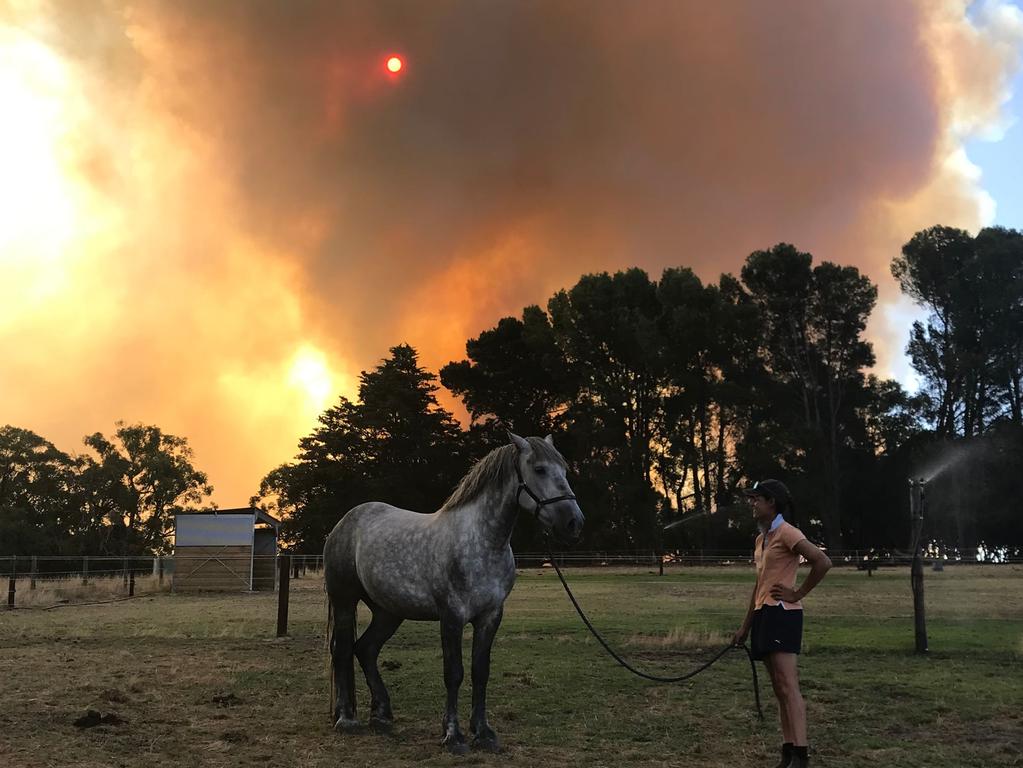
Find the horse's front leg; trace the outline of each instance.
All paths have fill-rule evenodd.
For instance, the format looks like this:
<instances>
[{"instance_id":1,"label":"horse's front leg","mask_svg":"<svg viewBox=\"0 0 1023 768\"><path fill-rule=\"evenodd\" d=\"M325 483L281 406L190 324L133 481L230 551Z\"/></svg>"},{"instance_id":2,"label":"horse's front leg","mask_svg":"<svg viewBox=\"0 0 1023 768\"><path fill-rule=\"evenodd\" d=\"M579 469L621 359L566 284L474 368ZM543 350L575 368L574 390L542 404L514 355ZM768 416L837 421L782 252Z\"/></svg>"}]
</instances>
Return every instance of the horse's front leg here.
<instances>
[{"instance_id":1,"label":"horse's front leg","mask_svg":"<svg viewBox=\"0 0 1023 768\"><path fill-rule=\"evenodd\" d=\"M490 672L491 652L493 641L502 619L502 606L473 622L474 629L472 657L472 710L470 720L470 733L474 736L472 744L474 748L495 752L500 750L498 739L496 734L487 721L486 708L486 694Z\"/></svg>"},{"instance_id":2,"label":"horse's front leg","mask_svg":"<svg viewBox=\"0 0 1023 768\"><path fill-rule=\"evenodd\" d=\"M442 745L447 747L449 751L455 754L465 754L469 748L459 727L457 709L459 688L464 676L462 657L462 640L465 623L457 617L447 616L441 619L441 634L445 682L447 693L446 709L442 723L443 734Z\"/></svg>"}]
</instances>

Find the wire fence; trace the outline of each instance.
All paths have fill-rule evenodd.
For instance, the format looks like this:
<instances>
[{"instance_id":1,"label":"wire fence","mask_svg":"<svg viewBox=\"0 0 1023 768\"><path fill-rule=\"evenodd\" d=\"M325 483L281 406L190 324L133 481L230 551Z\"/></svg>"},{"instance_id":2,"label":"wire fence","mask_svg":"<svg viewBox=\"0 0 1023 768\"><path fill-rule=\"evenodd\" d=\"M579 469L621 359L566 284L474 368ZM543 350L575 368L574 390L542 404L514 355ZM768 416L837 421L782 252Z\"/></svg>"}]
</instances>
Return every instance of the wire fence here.
<instances>
[{"instance_id":1,"label":"wire fence","mask_svg":"<svg viewBox=\"0 0 1023 768\"><path fill-rule=\"evenodd\" d=\"M84 585L94 580L119 577L126 581L131 575L156 577L161 582L177 574L189 574L198 566L209 564L241 566L245 569L274 566L279 554L290 554L294 577L322 570L322 555L283 551L277 554L253 555L242 548L203 547L201 552L166 555L142 555L128 556L94 555L35 556L21 555L0 556L0 578L15 577L37 581L80 579ZM628 550L567 550L554 552L559 565L583 567L664 565L680 567L741 565L753 563L751 550L704 549L682 550L660 553L647 549ZM833 550L828 552L835 566L858 566L867 561L882 566L907 564L912 556L907 550ZM924 553L924 562L952 564L1023 563L1023 549L1003 549L984 556L953 552ZM541 567L550 561L547 551L515 552L516 566L522 568Z\"/></svg>"},{"instance_id":2,"label":"wire fence","mask_svg":"<svg viewBox=\"0 0 1023 768\"><path fill-rule=\"evenodd\" d=\"M73 556L0 556L0 575L6 576L15 575L21 578L29 578L39 581L74 578L81 578L86 584L91 579L111 578L117 576L127 577L131 572L138 576L157 572L154 563L161 558L149 556L77 555Z\"/></svg>"},{"instance_id":3,"label":"wire fence","mask_svg":"<svg viewBox=\"0 0 1023 768\"><path fill-rule=\"evenodd\" d=\"M702 549L682 550L660 553L647 549L643 550L582 551L554 552L559 566L594 567L614 566L637 567L684 567L753 565L752 550ZM879 567L909 565L913 554L907 550L870 548L865 549L831 550L827 552L835 566L871 570ZM988 564L1023 563L1023 549L999 549L986 551L980 548L976 551L962 552L954 550L928 550L924 552L924 561L929 567L960 564ZM545 552L515 552L516 567L542 567L549 564L549 555Z\"/></svg>"}]
</instances>

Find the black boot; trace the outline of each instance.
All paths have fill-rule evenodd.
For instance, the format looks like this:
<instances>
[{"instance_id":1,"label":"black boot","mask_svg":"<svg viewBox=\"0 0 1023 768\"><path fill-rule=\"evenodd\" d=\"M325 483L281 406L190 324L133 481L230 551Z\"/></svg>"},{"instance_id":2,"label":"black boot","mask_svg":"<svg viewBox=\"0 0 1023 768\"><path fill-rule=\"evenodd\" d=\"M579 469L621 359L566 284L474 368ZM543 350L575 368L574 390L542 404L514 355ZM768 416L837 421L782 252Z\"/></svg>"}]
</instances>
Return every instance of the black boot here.
<instances>
[{"instance_id":1,"label":"black boot","mask_svg":"<svg viewBox=\"0 0 1023 768\"><path fill-rule=\"evenodd\" d=\"M782 758L775 768L789 768L793 754L793 744L788 742L787 742L782 745Z\"/></svg>"},{"instance_id":2,"label":"black boot","mask_svg":"<svg viewBox=\"0 0 1023 768\"><path fill-rule=\"evenodd\" d=\"M805 752L805 749L798 751L794 747L792 754L791 760L785 768L809 768L809 759Z\"/></svg>"}]
</instances>

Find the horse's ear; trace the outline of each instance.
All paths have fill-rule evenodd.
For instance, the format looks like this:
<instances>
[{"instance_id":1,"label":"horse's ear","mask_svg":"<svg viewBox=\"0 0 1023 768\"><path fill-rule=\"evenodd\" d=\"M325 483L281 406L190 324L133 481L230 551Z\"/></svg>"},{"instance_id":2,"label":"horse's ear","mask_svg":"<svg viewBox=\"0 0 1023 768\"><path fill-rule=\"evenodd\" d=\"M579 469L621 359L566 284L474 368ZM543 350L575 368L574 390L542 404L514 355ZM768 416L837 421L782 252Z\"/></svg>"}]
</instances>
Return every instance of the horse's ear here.
<instances>
[{"instance_id":1,"label":"horse's ear","mask_svg":"<svg viewBox=\"0 0 1023 768\"><path fill-rule=\"evenodd\" d=\"M549 434L545 436L544 441L549 445L554 448L554 443L552 434Z\"/></svg>"},{"instance_id":2,"label":"horse's ear","mask_svg":"<svg viewBox=\"0 0 1023 768\"><path fill-rule=\"evenodd\" d=\"M527 440L509 431L508 434L511 443L516 446L520 453L530 452L530 447Z\"/></svg>"}]
</instances>

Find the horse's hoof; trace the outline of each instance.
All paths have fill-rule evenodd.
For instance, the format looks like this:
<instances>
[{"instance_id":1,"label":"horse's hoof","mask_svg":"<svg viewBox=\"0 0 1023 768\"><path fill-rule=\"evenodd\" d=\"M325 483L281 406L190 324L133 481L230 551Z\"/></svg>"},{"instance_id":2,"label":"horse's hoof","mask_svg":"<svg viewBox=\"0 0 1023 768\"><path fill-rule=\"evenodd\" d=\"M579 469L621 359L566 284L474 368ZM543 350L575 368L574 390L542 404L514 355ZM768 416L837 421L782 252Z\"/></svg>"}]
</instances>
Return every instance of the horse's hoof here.
<instances>
[{"instance_id":1,"label":"horse's hoof","mask_svg":"<svg viewBox=\"0 0 1023 768\"><path fill-rule=\"evenodd\" d=\"M446 733L441 741L441 745L447 749L452 754L463 755L469 752L470 748L461 732L456 728Z\"/></svg>"},{"instance_id":2,"label":"horse's hoof","mask_svg":"<svg viewBox=\"0 0 1023 768\"><path fill-rule=\"evenodd\" d=\"M470 750L470 746L464 740L460 741L451 740L442 743L452 755L466 755Z\"/></svg>"},{"instance_id":3,"label":"horse's hoof","mask_svg":"<svg viewBox=\"0 0 1023 768\"><path fill-rule=\"evenodd\" d=\"M490 737L478 737L473 740L472 747L475 750L493 753L499 753L501 750L499 742L496 736Z\"/></svg>"},{"instance_id":4,"label":"horse's hoof","mask_svg":"<svg viewBox=\"0 0 1023 768\"><path fill-rule=\"evenodd\" d=\"M393 729L393 719L371 716L369 722L369 727L373 730L380 733L391 733Z\"/></svg>"},{"instance_id":5,"label":"horse's hoof","mask_svg":"<svg viewBox=\"0 0 1023 768\"><path fill-rule=\"evenodd\" d=\"M339 717L334 726L335 730L347 733L357 733L364 730L364 726L356 719L350 719L343 717Z\"/></svg>"}]
</instances>

